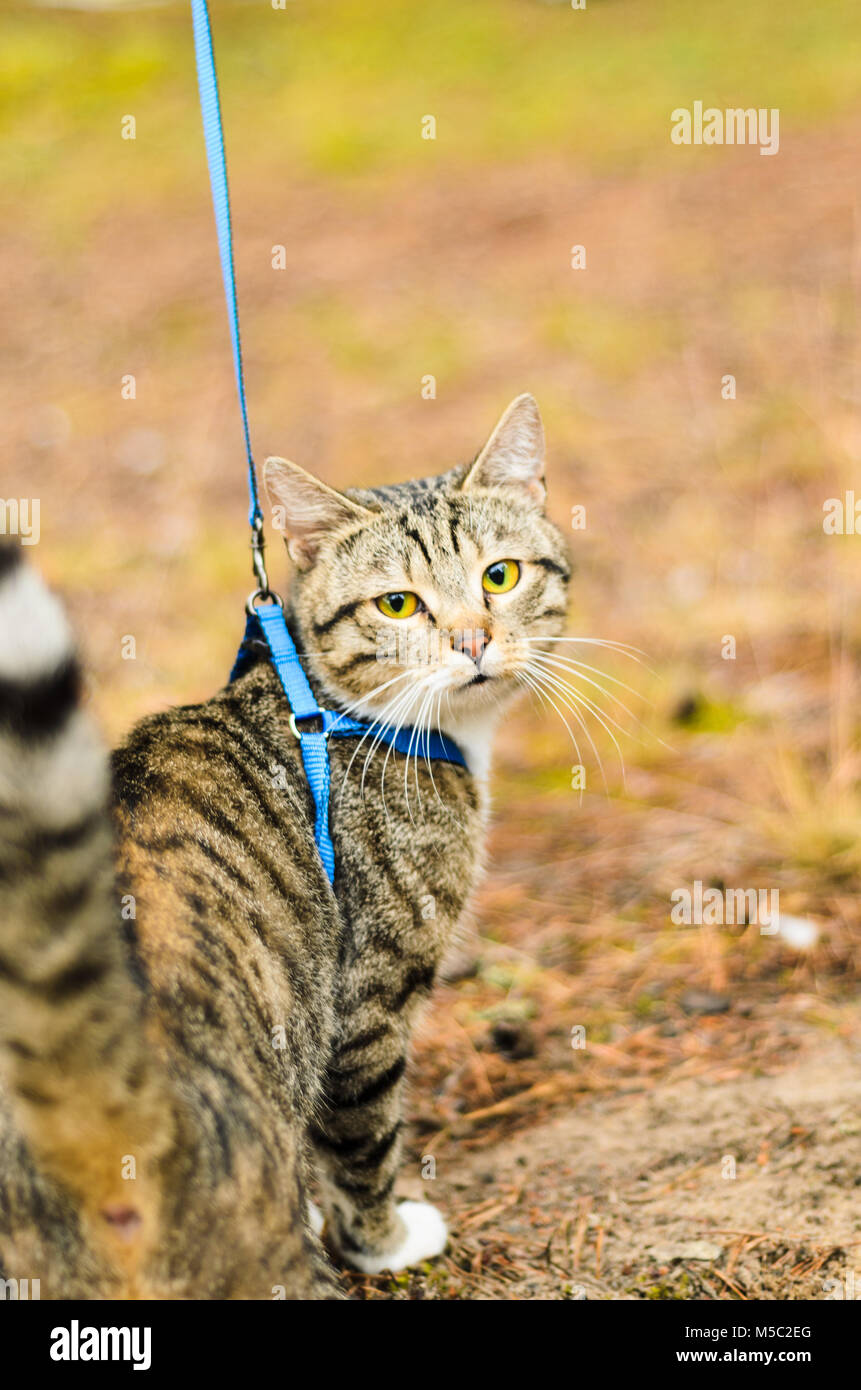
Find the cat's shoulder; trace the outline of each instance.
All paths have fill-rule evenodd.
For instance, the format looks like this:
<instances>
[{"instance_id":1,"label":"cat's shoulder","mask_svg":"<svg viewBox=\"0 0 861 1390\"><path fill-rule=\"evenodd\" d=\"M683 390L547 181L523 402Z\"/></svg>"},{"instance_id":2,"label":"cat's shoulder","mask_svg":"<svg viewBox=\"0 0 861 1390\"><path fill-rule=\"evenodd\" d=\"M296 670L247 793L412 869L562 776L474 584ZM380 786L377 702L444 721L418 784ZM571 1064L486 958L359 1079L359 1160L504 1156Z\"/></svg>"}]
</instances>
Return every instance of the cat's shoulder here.
<instances>
[{"instance_id":1,"label":"cat's shoulder","mask_svg":"<svg viewBox=\"0 0 861 1390\"><path fill-rule=\"evenodd\" d=\"M280 768L287 777L299 772L294 743L290 736L282 699L270 667L259 665L205 701L175 706L149 714L137 722L110 756L114 801L131 809L144 797L150 798L169 785L188 778L210 783L216 777L230 780L271 779Z\"/></svg>"}]
</instances>

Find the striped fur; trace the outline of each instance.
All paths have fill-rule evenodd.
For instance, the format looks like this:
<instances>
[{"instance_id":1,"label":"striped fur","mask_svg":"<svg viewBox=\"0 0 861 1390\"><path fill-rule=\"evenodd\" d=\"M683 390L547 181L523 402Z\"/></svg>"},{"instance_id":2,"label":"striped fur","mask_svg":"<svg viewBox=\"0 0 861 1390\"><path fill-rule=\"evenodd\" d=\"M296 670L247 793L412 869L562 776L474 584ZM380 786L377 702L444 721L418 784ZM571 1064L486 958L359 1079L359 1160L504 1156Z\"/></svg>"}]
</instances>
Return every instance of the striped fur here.
<instances>
[{"instance_id":1,"label":"striped fur","mask_svg":"<svg viewBox=\"0 0 861 1390\"><path fill-rule=\"evenodd\" d=\"M313 1298L337 1296L333 1276L304 1213L311 1168L319 1181L331 1247L366 1270L422 1254L410 1229L415 1207L398 1209L394 1194L400 1161L403 1093L412 1028L462 918L482 858L488 733L518 686L524 638L559 631L569 573L562 539L544 517L540 425L532 398L519 398L473 466L400 487L338 495L292 465L272 461L266 470L270 496L296 565L287 616L319 699L369 719L386 717L395 691L397 718L441 728L464 746L470 770L346 738L330 743L336 884L328 884L313 841L313 804L276 676L261 652L242 678L205 703L144 719L108 764L79 703L79 676L62 611L12 548L0 551L0 1265L6 1278L41 1278L42 1297ZM422 597L408 657L386 654L391 625L373 601L380 594L408 588ZM483 567L508 556L522 567L519 588L496 599L481 589ZM479 626L488 634L482 665L453 634Z\"/></svg>"}]
</instances>

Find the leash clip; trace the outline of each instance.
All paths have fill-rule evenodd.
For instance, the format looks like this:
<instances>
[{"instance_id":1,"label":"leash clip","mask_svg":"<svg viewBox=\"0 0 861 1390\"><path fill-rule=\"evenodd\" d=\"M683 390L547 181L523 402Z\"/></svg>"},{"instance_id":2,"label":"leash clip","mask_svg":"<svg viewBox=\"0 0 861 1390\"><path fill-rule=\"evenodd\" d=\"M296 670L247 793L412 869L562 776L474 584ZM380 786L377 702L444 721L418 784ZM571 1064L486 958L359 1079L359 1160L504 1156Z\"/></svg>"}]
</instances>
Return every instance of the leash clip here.
<instances>
[{"instance_id":1,"label":"leash clip","mask_svg":"<svg viewBox=\"0 0 861 1390\"><path fill-rule=\"evenodd\" d=\"M263 597L269 597L270 593L266 568L264 559L265 543L262 517L258 516L253 519L251 542L253 571L258 585L257 593Z\"/></svg>"},{"instance_id":2,"label":"leash clip","mask_svg":"<svg viewBox=\"0 0 861 1390\"><path fill-rule=\"evenodd\" d=\"M283 608L283 602L279 595L270 589L264 558L265 545L262 516L256 515L252 522L251 548L252 552L252 566L257 585L246 601L246 611L251 617L255 617L255 605L258 601L269 600Z\"/></svg>"}]
</instances>

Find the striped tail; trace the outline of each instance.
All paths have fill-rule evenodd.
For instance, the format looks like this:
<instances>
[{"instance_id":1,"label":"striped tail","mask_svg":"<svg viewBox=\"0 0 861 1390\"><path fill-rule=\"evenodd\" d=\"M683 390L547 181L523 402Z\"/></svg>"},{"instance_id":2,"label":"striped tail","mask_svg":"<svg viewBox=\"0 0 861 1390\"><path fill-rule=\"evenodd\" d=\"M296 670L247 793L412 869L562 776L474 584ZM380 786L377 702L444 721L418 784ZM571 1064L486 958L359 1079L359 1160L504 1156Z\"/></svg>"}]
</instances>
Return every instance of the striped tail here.
<instances>
[{"instance_id":1,"label":"striped tail","mask_svg":"<svg viewBox=\"0 0 861 1390\"><path fill-rule=\"evenodd\" d=\"M14 545L0 545L0 1082L9 1093L15 1119L37 1164L72 1196L94 1241L130 1273L156 1235L158 1186L153 1175L159 1155L170 1143L171 1111L146 1049L142 991L135 978L121 928L120 902L115 889L106 755L79 702L80 674L64 612Z\"/></svg>"}]
</instances>

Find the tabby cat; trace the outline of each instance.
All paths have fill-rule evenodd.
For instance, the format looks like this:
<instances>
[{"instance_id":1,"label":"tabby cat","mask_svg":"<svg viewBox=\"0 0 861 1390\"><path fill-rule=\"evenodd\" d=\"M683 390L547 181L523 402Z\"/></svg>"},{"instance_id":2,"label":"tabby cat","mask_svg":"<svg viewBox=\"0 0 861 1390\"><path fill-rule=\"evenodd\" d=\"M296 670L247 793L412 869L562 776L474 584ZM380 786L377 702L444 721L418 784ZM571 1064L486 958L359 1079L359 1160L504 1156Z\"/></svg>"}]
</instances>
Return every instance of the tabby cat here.
<instances>
[{"instance_id":1,"label":"tabby cat","mask_svg":"<svg viewBox=\"0 0 861 1390\"><path fill-rule=\"evenodd\" d=\"M40 1279L42 1298L308 1299L340 1296L308 1197L309 1177L317 1179L330 1249L361 1271L397 1270L441 1253L447 1241L443 1217L428 1203L395 1200L411 1030L466 908L482 861L490 738L500 714L528 677L531 654L562 628L569 571L563 536L544 516L543 433L536 403L526 394L513 401L475 462L417 482L338 493L284 459L267 460L266 488L295 569L285 615L319 702L366 721L443 731L463 752L466 765L424 757L419 736L408 756L369 735L329 740L336 877L331 889L315 845L313 802L279 681L265 650L249 649L244 673L208 702L146 717L107 763L79 701L79 672L63 613L14 546L0 550L0 1268L4 1279Z\"/></svg>"}]
</instances>

